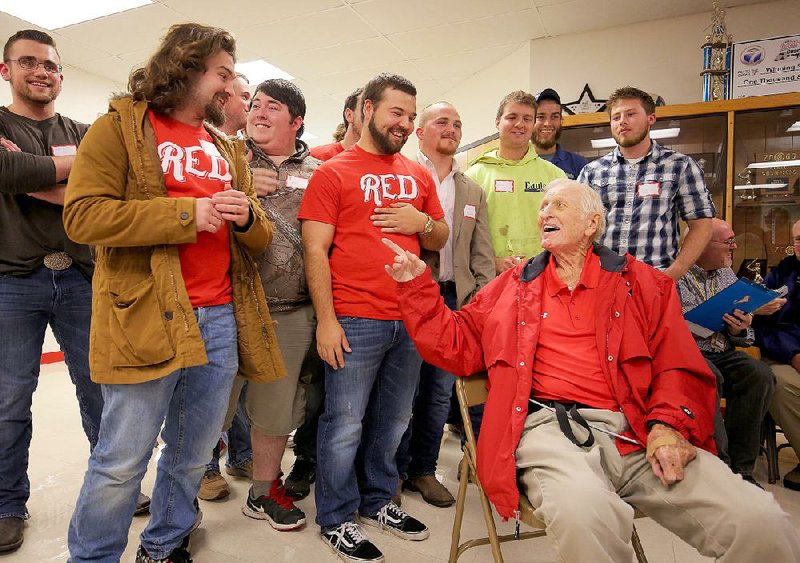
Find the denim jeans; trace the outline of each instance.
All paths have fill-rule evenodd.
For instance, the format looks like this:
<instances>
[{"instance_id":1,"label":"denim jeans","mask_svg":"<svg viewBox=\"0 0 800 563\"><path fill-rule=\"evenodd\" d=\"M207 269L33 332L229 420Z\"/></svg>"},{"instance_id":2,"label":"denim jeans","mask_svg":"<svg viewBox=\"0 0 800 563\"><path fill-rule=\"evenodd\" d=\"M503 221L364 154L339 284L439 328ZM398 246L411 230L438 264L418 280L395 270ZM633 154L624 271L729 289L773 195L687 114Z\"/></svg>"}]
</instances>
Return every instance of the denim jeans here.
<instances>
[{"instance_id":1,"label":"denim jeans","mask_svg":"<svg viewBox=\"0 0 800 563\"><path fill-rule=\"evenodd\" d=\"M154 559L164 558L181 543L195 522L196 510L194 503L210 452L219 437L238 363L237 334L232 304L194 309L208 358L207 365L180 369L165 377L137 384L107 384L102 386L105 403L98 444L93 451L68 532L68 544L72 562L117 562L124 551L140 485L160 431L164 446L160 454L150 510L150 521L141 535L141 544Z\"/></svg>"},{"instance_id":2,"label":"denim jeans","mask_svg":"<svg viewBox=\"0 0 800 563\"><path fill-rule=\"evenodd\" d=\"M400 479L408 479L435 474L443 432L443 428L448 416L455 378L453 374L423 361L421 368L411 421L403 437L397 453L397 463ZM454 287L441 292L446 305L451 309L456 309L457 298Z\"/></svg>"},{"instance_id":3,"label":"denim jeans","mask_svg":"<svg viewBox=\"0 0 800 563\"><path fill-rule=\"evenodd\" d=\"M353 519L356 510L363 514L373 514L385 505L395 493L398 480L396 453L401 439L408 426L421 363L421 359L401 321L338 317L353 352L345 354L345 366L337 370L325 365L325 410L319 421L316 489L317 523L325 530ZM359 468L355 463L360 445L363 453ZM361 476L361 489L358 483L356 469Z\"/></svg>"},{"instance_id":4,"label":"denim jeans","mask_svg":"<svg viewBox=\"0 0 800 563\"><path fill-rule=\"evenodd\" d=\"M231 467L241 467L251 460L253 455L250 437L250 426L247 419L246 409L245 405L246 399L247 385L246 383L239 397L236 413L233 419L230 429L226 432L224 437L227 445L227 457L226 466ZM206 465L206 470L218 470L220 457L219 440L213 449L211 461Z\"/></svg>"},{"instance_id":5,"label":"denim jeans","mask_svg":"<svg viewBox=\"0 0 800 563\"><path fill-rule=\"evenodd\" d=\"M91 283L73 266L63 271L54 271L42 267L25 276L0 275L0 517L27 517L26 503L30 495L30 484L27 474L29 449L32 433L32 397L38 383L43 343L47 326L50 325L64 355L70 377L75 387L84 431L89 441L90 449L96 444L103 407L103 399L100 386L90 381L88 361L89 335L91 312Z\"/></svg>"}]
</instances>

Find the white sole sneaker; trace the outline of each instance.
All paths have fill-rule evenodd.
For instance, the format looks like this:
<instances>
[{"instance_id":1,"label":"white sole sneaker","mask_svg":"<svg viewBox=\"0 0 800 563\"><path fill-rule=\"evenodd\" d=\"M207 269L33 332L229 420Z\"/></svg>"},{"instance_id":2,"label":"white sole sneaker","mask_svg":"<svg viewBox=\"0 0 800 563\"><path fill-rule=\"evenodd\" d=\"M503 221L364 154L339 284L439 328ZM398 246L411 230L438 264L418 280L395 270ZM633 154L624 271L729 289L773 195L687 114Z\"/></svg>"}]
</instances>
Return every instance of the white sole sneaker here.
<instances>
[{"instance_id":1,"label":"white sole sneaker","mask_svg":"<svg viewBox=\"0 0 800 563\"><path fill-rule=\"evenodd\" d=\"M270 525L270 526L279 531L289 531L297 529L305 525L307 519L303 518L296 523L290 524L281 524L274 521L269 515L264 512L254 510L246 505L241 508L244 515L250 518L258 520L266 520Z\"/></svg>"},{"instance_id":2,"label":"white sole sneaker","mask_svg":"<svg viewBox=\"0 0 800 563\"><path fill-rule=\"evenodd\" d=\"M430 533L428 528L421 532L415 533L408 533L390 526L382 525L378 520L359 515L359 519L362 524L375 528L384 533L390 534L405 540L414 541L422 541L428 538Z\"/></svg>"}]
</instances>

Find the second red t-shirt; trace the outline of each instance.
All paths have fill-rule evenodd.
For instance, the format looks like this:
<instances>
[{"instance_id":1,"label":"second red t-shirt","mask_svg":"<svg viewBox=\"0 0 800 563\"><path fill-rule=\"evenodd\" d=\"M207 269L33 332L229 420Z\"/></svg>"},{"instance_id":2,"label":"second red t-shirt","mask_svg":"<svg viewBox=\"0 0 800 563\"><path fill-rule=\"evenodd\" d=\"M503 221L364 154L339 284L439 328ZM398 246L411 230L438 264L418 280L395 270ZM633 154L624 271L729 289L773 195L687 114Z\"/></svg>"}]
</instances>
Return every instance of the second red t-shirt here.
<instances>
[{"instance_id":1,"label":"second red t-shirt","mask_svg":"<svg viewBox=\"0 0 800 563\"><path fill-rule=\"evenodd\" d=\"M380 241L384 237L392 240L401 247L418 255L420 250L419 235L384 234L369 218L377 207L389 207L395 203L408 203L439 221L444 216L432 177L422 166L398 153L393 155L379 155L368 152L355 145L319 167L310 180L298 214L298 219L318 221L336 226L329 256L334 307L336 315L385 320L400 320L396 294L396 282L384 271L384 265L393 263L395 254Z\"/></svg>"}]
</instances>

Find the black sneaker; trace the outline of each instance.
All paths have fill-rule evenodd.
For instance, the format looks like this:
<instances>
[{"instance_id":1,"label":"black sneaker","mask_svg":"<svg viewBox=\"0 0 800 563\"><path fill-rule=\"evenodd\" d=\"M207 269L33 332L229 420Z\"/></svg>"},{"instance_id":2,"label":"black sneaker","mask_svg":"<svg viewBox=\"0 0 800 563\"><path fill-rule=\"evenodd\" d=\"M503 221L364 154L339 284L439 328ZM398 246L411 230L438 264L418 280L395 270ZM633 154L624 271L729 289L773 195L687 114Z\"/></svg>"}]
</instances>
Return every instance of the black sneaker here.
<instances>
[{"instance_id":1,"label":"black sneaker","mask_svg":"<svg viewBox=\"0 0 800 563\"><path fill-rule=\"evenodd\" d=\"M299 458L295 462L284 484L286 495L295 500L300 500L306 497L310 492L310 485L315 482L316 474L316 466L315 462Z\"/></svg>"},{"instance_id":2,"label":"black sneaker","mask_svg":"<svg viewBox=\"0 0 800 563\"><path fill-rule=\"evenodd\" d=\"M390 501L374 515L360 515L361 521L366 525L372 526L388 532L401 538L414 541L420 541L429 537L429 530L423 523L409 515L397 506L394 502Z\"/></svg>"},{"instance_id":3,"label":"black sneaker","mask_svg":"<svg viewBox=\"0 0 800 563\"><path fill-rule=\"evenodd\" d=\"M193 563L188 549L189 543L189 536L187 536L179 547L173 550L166 558L160 559L153 559L142 546L139 546L136 554L135 563Z\"/></svg>"},{"instance_id":4,"label":"black sneaker","mask_svg":"<svg viewBox=\"0 0 800 563\"><path fill-rule=\"evenodd\" d=\"M383 562L384 558L382 553L365 535L359 525L353 522L347 522L320 534L323 541L341 560L355 562Z\"/></svg>"},{"instance_id":5,"label":"black sneaker","mask_svg":"<svg viewBox=\"0 0 800 563\"><path fill-rule=\"evenodd\" d=\"M287 531L296 529L304 525L306 521L305 515L300 509L296 507L291 499L287 497L280 479L275 479L268 495L253 499L251 495L252 490L248 493L246 503L242 510L245 515L251 518L268 521L273 528L280 531Z\"/></svg>"}]
</instances>

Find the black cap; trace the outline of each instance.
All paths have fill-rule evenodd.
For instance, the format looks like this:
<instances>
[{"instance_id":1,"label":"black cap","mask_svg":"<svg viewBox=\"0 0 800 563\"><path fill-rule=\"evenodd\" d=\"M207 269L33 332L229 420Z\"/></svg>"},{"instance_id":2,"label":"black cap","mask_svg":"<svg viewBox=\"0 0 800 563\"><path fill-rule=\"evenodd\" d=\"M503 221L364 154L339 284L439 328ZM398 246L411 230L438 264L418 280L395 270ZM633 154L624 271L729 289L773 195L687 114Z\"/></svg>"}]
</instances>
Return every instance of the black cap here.
<instances>
[{"instance_id":1,"label":"black cap","mask_svg":"<svg viewBox=\"0 0 800 563\"><path fill-rule=\"evenodd\" d=\"M546 88L536 96L537 103L540 103L541 101L550 100L555 102L561 106L561 101L558 93L554 90L550 88Z\"/></svg>"}]
</instances>

